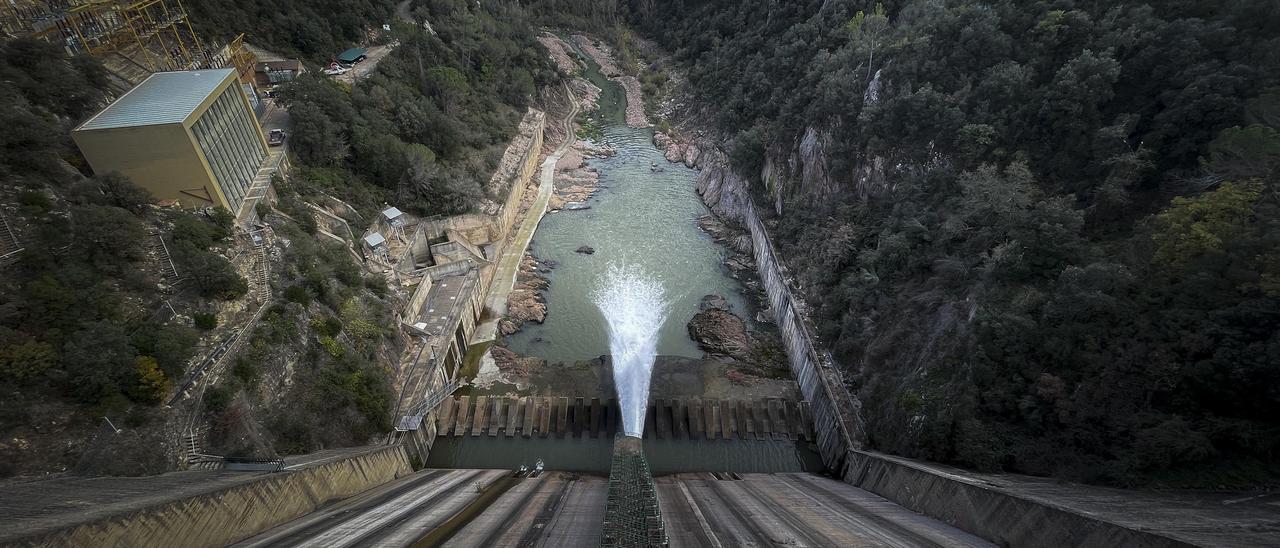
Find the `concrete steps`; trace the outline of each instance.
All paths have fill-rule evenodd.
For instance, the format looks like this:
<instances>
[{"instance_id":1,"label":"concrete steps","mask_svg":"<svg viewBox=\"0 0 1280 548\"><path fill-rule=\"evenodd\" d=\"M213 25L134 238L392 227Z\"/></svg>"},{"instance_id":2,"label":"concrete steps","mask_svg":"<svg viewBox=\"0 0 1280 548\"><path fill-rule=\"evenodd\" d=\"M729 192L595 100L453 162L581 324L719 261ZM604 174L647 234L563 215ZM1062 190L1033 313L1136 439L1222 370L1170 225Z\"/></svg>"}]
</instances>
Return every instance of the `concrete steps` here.
<instances>
[{"instance_id":1,"label":"concrete steps","mask_svg":"<svg viewBox=\"0 0 1280 548\"><path fill-rule=\"evenodd\" d=\"M182 437L183 462L188 470L214 470L223 468L223 457L207 454L204 448L204 441L207 437L208 427L202 426L187 431Z\"/></svg>"}]
</instances>

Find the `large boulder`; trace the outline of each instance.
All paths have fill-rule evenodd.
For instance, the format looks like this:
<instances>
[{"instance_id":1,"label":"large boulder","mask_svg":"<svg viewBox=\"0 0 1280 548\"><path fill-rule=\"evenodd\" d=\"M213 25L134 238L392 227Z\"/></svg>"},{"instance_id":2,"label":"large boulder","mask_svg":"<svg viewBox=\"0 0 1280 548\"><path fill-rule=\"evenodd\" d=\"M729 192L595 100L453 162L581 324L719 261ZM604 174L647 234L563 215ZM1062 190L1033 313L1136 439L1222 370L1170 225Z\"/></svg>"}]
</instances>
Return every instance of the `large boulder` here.
<instances>
[{"instance_id":1,"label":"large boulder","mask_svg":"<svg viewBox=\"0 0 1280 548\"><path fill-rule=\"evenodd\" d=\"M743 320L724 308L710 307L697 313L687 325L690 337L705 351L711 354L718 354L740 359L748 357L750 342Z\"/></svg>"}]
</instances>

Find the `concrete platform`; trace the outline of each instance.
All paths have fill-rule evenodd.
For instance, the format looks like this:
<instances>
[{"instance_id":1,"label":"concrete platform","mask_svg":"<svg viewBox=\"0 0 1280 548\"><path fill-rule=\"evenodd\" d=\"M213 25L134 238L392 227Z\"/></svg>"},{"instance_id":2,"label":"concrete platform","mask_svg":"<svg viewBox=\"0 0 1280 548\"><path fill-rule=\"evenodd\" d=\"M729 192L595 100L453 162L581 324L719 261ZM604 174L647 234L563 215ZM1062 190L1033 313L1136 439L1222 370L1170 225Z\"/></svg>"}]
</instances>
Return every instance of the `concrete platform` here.
<instances>
[{"instance_id":1,"label":"concrete platform","mask_svg":"<svg viewBox=\"0 0 1280 548\"><path fill-rule=\"evenodd\" d=\"M30 481L12 481L0 487L0 545L25 544L56 546L111 545L124 546L197 546L227 542L311 511L326 500L347 497L412 472L402 450L395 447L362 447L324 451L287 459L284 472L234 472L222 470L193 470L146 477L88 477L66 476Z\"/></svg>"},{"instance_id":2,"label":"concrete platform","mask_svg":"<svg viewBox=\"0 0 1280 548\"><path fill-rule=\"evenodd\" d=\"M1011 546L1241 547L1280 546L1280 492L1188 491L1141 491L1072 484L1049 479L1009 474L981 474L943 465L866 451L851 452L846 479L855 486L883 496L902 505Z\"/></svg>"}]
</instances>

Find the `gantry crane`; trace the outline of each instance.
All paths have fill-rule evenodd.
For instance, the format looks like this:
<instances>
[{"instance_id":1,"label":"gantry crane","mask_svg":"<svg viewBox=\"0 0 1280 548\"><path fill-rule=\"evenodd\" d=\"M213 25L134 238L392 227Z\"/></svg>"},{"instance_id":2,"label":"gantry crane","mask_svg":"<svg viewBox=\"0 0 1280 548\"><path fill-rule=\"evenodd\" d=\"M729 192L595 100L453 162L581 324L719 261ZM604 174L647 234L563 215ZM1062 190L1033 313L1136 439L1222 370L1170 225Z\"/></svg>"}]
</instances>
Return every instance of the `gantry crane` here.
<instances>
[{"instance_id":1,"label":"gantry crane","mask_svg":"<svg viewBox=\"0 0 1280 548\"><path fill-rule=\"evenodd\" d=\"M203 67L212 53L205 51L191 26L187 12L181 0L7 0L8 5L0 15L0 24L9 36L33 36L63 45L70 54L87 54L103 58L117 52L128 57L150 71L187 70Z\"/></svg>"}]
</instances>

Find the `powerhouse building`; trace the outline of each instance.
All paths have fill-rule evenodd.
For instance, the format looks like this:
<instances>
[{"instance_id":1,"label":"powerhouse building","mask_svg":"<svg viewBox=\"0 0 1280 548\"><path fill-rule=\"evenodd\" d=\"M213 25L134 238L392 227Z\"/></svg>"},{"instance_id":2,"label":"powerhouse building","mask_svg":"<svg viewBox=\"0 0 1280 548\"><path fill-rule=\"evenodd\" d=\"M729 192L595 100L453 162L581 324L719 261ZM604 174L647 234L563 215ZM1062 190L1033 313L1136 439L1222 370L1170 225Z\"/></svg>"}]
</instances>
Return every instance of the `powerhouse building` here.
<instances>
[{"instance_id":1,"label":"powerhouse building","mask_svg":"<svg viewBox=\"0 0 1280 548\"><path fill-rule=\"evenodd\" d=\"M154 74L73 130L72 138L96 173L119 172L150 192L159 200L177 200L187 207L220 206L236 213L268 153L268 145L233 68L197 71L161 72Z\"/></svg>"}]
</instances>

